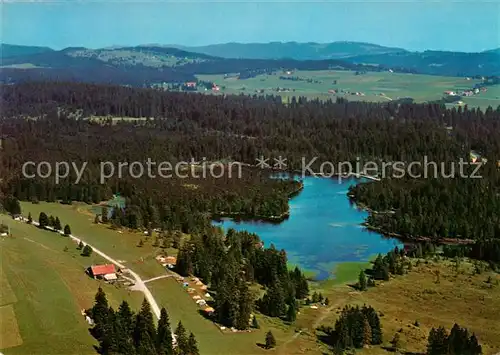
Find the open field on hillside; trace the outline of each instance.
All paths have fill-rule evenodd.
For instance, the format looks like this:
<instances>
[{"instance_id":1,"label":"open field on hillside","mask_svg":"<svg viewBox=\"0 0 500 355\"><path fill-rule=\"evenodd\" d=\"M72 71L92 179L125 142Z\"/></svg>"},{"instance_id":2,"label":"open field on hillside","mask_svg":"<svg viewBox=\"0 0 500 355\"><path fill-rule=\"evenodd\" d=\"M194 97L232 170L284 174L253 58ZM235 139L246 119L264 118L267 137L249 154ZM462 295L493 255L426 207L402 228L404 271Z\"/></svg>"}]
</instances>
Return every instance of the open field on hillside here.
<instances>
[{"instance_id":1,"label":"open field on hillside","mask_svg":"<svg viewBox=\"0 0 500 355\"><path fill-rule=\"evenodd\" d=\"M180 319L187 329L195 334L202 354L249 354L266 353L256 344L264 342L265 333L271 328L279 344L292 336L294 328L284 325L280 321L267 318L263 316L259 318L261 329L256 331L232 334L224 334L211 321L206 319L199 313L200 309L188 293L183 289L181 284L170 278L163 278L151 282L147 284L160 306L164 306L169 312L171 323L176 324ZM82 238L117 259L125 260L125 264L145 279L165 274L165 270L153 258L160 250L151 246L151 242L146 242L142 248L137 247L137 241L144 237L137 233L128 232L124 230L119 233L102 225L95 225L93 215L88 212L90 206L82 204L75 204L70 206L54 203L43 203L35 204L22 202L23 215L27 215L29 211L36 220L42 210L49 215L51 214L60 218L63 225L68 222L71 226L72 233ZM22 226L42 232L31 226L22 224ZM43 232L55 237L65 239L49 232ZM137 293L138 297L142 297L142 293ZM142 257L145 262L139 262Z\"/></svg>"},{"instance_id":2,"label":"open field on hillside","mask_svg":"<svg viewBox=\"0 0 500 355\"><path fill-rule=\"evenodd\" d=\"M110 305L117 307L122 300L127 300L136 310L142 301L142 293L132 293L125 289L103 284L88 277L84 269L94 263L102 263L100 256L82 257L74 242L53 232L45 231L24 223L11 220L2 214L3 223L9 223L12 236L0 238L1 258L0 281L1 288L0 307L1 322L0 333L0 349L6 354L96 354L93 347L96 343L88 331L88 325L80 313L81 309L92 306L97 288L101 285L107 294Z\"/></svg>"},{"instance_id":3,"label":"open field on hillside","mask_svg":"<svg viewBox=\"0 0 500 355\"><path fill-rule=\"evenodd\" d=\"M201 350L202 354L212 355L253 354L263 354L267 352L259 347L256 343L263 343L265 338L265 334L270 328L276 338L278 344L283 343L294 334L294 327L285 325L279 320L273 319L263 316L257 316L261 328L250 332L228 333L224 333L211 321L205 318L199 313L201 309L196 304L188 293L172 278L150 282L148 286L157 299L158 303L163 306L175 305L175 309L169 308L169 313L172 324L176 324L180 319L187 329L195 334Z\"/></svg>"},{"instance_id":4,"label":"open field on hillside","mask_svg":"<svg viewBox=\"0 0 500 355\"><path fill-rule=\"evenodd\" d=\"M271 329L276 337L278 346L273 352L279 354L318 354L328 351L328 346L319 341L315 329L321 325L333 326L340 310L347 304L369 304L383 314L381 320L384 333L384 346L388 345L395 333L401 329L400 334L406 351L420 353L424 352L430 328L442 325L449 329L455 322L476 333L486 355L500 351L500 285L496 285L496 280L500 280L500 275L485 271L478 275L474 274L472 264L462 261L458 273L451 261L424 261L407 275L399 276L361 293L346 285L355 281L360 270L367 267L370 263L353 263L339 264L336 269L337 279L313 284L311 292L318 291L330 299L330 305L313 309L307 306L302 307L295 323L290 326L278 320L258 315L261 329L247 333L224 334L211 322L198 313L200 309L178 282L171 278L158 279L147 284L159 304L167 308L173 325L181 320L188 330L196 334L202 354L257 354L266 352L256 344L263 342L265 332ZM104 226L93 224L93 216L84 205L36 204L22 203L23 215L30 211L36 219L40 211L59 216L63 224L70 223L74 234L82 237L116 258L127 260L128 266L146 278L165 273L153 258L156 251L148 241L142 249L136 246L137 240L142 237L139 233L125 232L119 233ZM70 249L70 253L62 251L66 239L49 232L43 232L26 224L21 226L25 233L34 233L31 238L34 242L18 238L14 239L17 243L22 243L22 267L16 271L22 270L33 263L45 262L52 266L52 271L44 272L44 268L37 267L26 278L27 282L44 279L36 271L51 280L62 273L60 269L73 270L64 264L67 257L81 279L75 280L74 284L83 285L89 282L95 286L95 281L86 278L82 271L87 261ZM24 343L15 349L23 349L27 341L24 337L25 322L34 314L15 314ZM17 304L21 302L19 294L9 295L2 294L2 303ZM66 258L47 258L45 249L34 243L38 241ZM361 354L388 354L381 346L361 350ZM10 257L2 258L3 264L8 266L21 257L17 253ZM55 307L52 300L45 300L43 295L41 303L47 311ZM93 340L85 333L86 328L84 323L80 331L90 344ZM95 290L92 286L85 299L91 302ZM9 287L15 292L19 285L8 279ZM74 322L84 322L78 313L73 312ZM123 294L123 297L142 297L141 293ZM135 263L142 257L146 258L144 263ZM0 277L2 288L8 283ZM493 277L494 282L487 283L488 276ZM436 275L437 269L440 273L439 284ZM47 337L39 335L40 342ZM413 325L418 319L419 327ZM87 343L83 342L80 346L85 347ZM79 306L72 306L78 311Z\"/></svg>"},{"instance_id":5,"label":"open field on hillside","mask_svg":"<svg viewBox=\"0 0 500 355\"><path fill-rule=\"evenodd\" d=\"M146 279L162 275L166 272L155 259L156 253L161 253L161 249L152 246L152 242L151 238L146 238L138 232L131 232L124 229L119 232L115 230L110 229L108 225L100 224L94 224L95 214L91 212L91 206L80 203L75 203L72 205L65 205L57 203L49 203L41 202L37 204L22 202L21 205L23 213L26 217L30 211L34 219L38 219L40 212L44 212L55 217L59 217L62 225L69 224L71 228L72 234L82 237L86 241L95 246L104 252L123 262L126 266L130 267L142 277ZM138 242L143 238L144 244L142 247L138 247Z\"/></svg>"},{"instance_id":6,"label":"open field on hillside","mask_svg":"<svg viewBox=\"0 0 500 355\"><path fill-rule=\"evenodd\" d=\"M385 102L400 98L411 97L418 102L442 99L444 90L457 91L471 88L481 80L466 80L466 78L382 72L370 72L356 76L354 71L342 71L330 70L328 71L296 71L289 75L279 72L272 75L261 75L248 79L240 80L235 77L226 78L222 75L197 75L198 79L206 81L212 81L222 88L221 93L240 94L252 95L256 94L273 95L280 95L285 100L293 96L304 96L310 98L330 99L334 100L338 97L344 97L351 101L360 101ZM496 108L500 103L500 87L488 87L488 92L479 94L472 97L464 98L464 102L472 106L479 106L485 109L489 104ZM311 79L312 82L303 81L281 80L279 76L288 77L298 77L305 80ZM277 87L290 89L285 92L276 92ZM363 96L351 95L352 92L362 93ZM336 94L327 93L330 90L337 90Z\"/></svg>"},{"instance_id":7,"label":"open field on hillside","mask_svg":"<svg viewBox=\"0 0 500 355\"><path fill-rule=\"evenodd\" d=\"M395 333L399 331L406 352L424 353L428 335L431 327L445 326L449 332L455 322L475 333L483 347L484 354L495 354L500 351L500 286L495 280L500 280L500 275L488 271L475 276L471 263L462 262L457 273L455 269L455 263L450 261L429 262L428 265L424 262L406 275L394 278L364 292L359 292L346 285L327 288L322 287L321 291L335 307L329 312L324 308L316 310L305 308L296 325L309 329L309 334L302 335L295 340L295 345L299 347L316 342L316 337L310 330L312 324L319 325L333 326L342 308L347 304L370 305L383 315L381 319L384 336L384 346L388 346ZM360 354L389 354L379 346L361 350ZM489 276L494 280L491 284L486 282ZM438 283L436 274L437 270L440 274ZM418 327L414 325L415 321L421 323Z\"/></svg>"}]
</instances>

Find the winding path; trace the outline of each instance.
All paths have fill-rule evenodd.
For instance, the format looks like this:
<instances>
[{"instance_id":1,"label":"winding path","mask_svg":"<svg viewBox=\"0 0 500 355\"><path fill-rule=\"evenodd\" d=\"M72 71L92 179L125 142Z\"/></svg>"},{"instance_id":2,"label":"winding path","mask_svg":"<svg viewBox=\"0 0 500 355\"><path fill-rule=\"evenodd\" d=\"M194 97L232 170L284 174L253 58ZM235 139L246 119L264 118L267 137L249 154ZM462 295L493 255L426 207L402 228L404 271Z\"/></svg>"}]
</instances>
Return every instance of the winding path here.
<instances>
[{"instance_id":1,"label":"winding path","mask_svg":"<svg viewBox=\"0 0 500 355\"><path fill-rule=\"evenodd\" d=\"M131 275L135 281L135 285L131 288L134 290L140 291L144 293L146 299L150 305L153 313L159 320L160 316L160 308L158 304L150 291L145 284L145 281L136 273L131 270L121 263L98 249L94 246L75 236L70 234L69 237L73 240L78 243L82 242L83 244L91 247L93 251L105 259L112 263L118 267L123 271ZM45 229L53 231L63 235L65 234L61 231L56 231L53 227L46 226ZM39 227L39 222L33 220L32 224ZM22 221L27 222L28 220L22 216L21 219Z\"/></svg>"}]
</instances>

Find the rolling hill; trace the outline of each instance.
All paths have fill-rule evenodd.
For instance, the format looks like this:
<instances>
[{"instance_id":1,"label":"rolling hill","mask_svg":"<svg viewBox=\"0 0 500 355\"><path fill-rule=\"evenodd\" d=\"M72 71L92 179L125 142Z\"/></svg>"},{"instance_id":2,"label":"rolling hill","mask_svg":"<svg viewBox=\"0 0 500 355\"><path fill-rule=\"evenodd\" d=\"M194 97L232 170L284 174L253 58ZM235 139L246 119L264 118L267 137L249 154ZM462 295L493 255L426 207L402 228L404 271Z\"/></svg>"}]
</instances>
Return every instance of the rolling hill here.
<instances>
[{"instance_id":1,"label":"rolling hill","mask_svg":"<svg viewBox=\"0 0 500 355\"><path fill-rule=\"evenodd\" d=\"M131 47L113 47L97 49L89 49L81 47L72 47L57 51L43 47L30 47L10 45L2 45L2 63L0 73L0 83L7 83L46 80L78 81L136 86L143 87L166 83L182 83L195 80L195 75L208 74L236 74L241 79L251 78L261 74L270 74L279 70L350 70L363 72L370 71L375 72L386 71L447 76L475 77L500 75L500 51L496 50L474 53L444 52L438 51L410 52L397 48L390 48L365 43L349 42L336 42L329 44L303 43L283 43L255 44L232 44L207 46L223 56L218 56L194 52L204 48L193 47L192 50L154 45L146 45ZM232 50L233 55L244 56L241 58L229 58L228 48ZM254 58L259 56L268 56L269 58Z\"/></svg>"},{"instance_id":2,"label":"rolling hill","mask_svg":"<svg viewBox=\"0 0 500 355\"><path fill-rule=\"evenodd\" d=\"M434 75L459 76L479 76L500 75L500 49L496 49L477 53L451 52L439 51L407 52L357 56L345 59L353 63L360 63L381 65L388 66L403 67L414 70L417 72Z\"/></svg>"},{"instance_id":3,"label":"rolling hill","mask_svg":"<svg viewBox=\"0 0 500 355\"><path fill-rule=\"evenodd\" d=\"M205 46L189 47L173 45L174 47L194 52L225 58L267 59L275 59L288 58L298 60L314 60L339 59L362 55L366 55L407 52L404 49L387 47L374 44L358 42L307 43L289 42L273 42L269 43L230 43L209 45Z\"/></svg>"},{"instance_id":4,"label":"rolling hill","mask_svg":"<svg viewBox=\"0 0 500 355\"><path fill-rule=\"evenodd\" d=\"M48 47L28 46L15 45L0 43L0 56L2 59L10 57L30 55L34 54L50 52L54 50Z\"/></svg>"}]
</instances>

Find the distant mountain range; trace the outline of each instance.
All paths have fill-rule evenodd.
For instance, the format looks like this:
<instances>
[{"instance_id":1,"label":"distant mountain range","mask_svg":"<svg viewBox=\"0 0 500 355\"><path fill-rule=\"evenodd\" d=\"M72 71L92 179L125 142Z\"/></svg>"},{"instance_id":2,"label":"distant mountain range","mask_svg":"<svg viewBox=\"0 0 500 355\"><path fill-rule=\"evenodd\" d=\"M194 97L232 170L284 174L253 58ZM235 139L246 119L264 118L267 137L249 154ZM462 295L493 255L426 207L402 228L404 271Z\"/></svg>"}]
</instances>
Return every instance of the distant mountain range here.
<instances>
[{"instance_id":1,"label":"distant mountain range","mask_svg":"<svg viewBox=\"0 0 500 355\"><path fill-rule=\"evenodd\" d=\"M60 80L85 81L140 86L149 86L153 83L170 82L182 82L195 80L195 74L215 74L238 73L241 79L282 69L315 70L393 71L450 76L500 76L500 48L478 53L469 53L436 51L412 52L399 48L390 48L367 43L349 42L336 42L328 44L290 42L286 43L273 42L265 44L246 44L232 43L199 47L146 45L131 47L113 47L97 49L89 49L81 47L72 47L61 50L54 50L47 47L25 46L0 44L1 59L0 82L9 83L34 80Z\"/></svg>"},{"instance_id":2,"label":"distant mountain range","mask_svg":"<svg viewBox=\"0 0 500 355\"><path fill-rule=\"evenodd\" d=\"M378 55L382 54L407 52L405 49L399 48L386 47L374 44L357 42L308 43L286 42L272 42L270 43L228 43L194 47L174 45L169 46L192 52L196 52L218 57L227 58L266 59L281 59L286 58L298 60L315 60L338 59L353 57L361 55Z\"/></svg>"},{"instance_id":3,"label":"distant mountain range","mask_svg":"<svg viewBox=\"0 0 500 355\"><path fill-rule=\"evenodd\" d=\"M0 46L0 55L1 59L18 56L30 55L49 52L54 51L54 50L48 47L28 46L5 44L1 43Z\"/></svg>"}]
</instances>

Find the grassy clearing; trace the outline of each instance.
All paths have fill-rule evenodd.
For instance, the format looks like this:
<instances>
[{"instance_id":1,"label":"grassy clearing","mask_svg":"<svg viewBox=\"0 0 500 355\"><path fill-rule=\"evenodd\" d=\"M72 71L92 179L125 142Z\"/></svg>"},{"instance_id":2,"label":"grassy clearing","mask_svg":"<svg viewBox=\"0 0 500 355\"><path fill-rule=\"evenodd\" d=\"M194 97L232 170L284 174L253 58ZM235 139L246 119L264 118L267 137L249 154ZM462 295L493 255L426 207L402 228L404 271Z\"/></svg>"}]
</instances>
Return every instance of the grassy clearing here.
<instances>
[{"instance_id":1,"label":"grassy clearing","mask_svg":"<svg viewBox=\"0 0 500 355\"><path fill-rule=\"evenodd\" d=\"M212 321L206 319L199 313L200 309L178 282L170 278L165 278L153 281L147 284L160 306L164 306L168 310L172 324L176 324L180 319L188 330L195 334L202 354L253 354L266 353L256 344L264 342L266 332L271 329L277 340L278 344L286 342L294 333L294 327L284 325L281 321L262 316L257 317L262 328L251 332L223 334ZM79 236L116 259L125 260L125 264L145 279L165 274L165 270L157 263L154 257L160 250L152 247L150 242L140 248L136 246L139 239L144 237L139 234L125 231L119 232L102 225L93 224L94 215L88 212L89 206L77 204L71 206L52 203L42 203L36 204L22 203L23 214L27 215L29 211L36 219L41 211L57 216L61 219L62 224L69 223L73 234ZM65 237L57 237L54 233L40 231L32 226L25 226L61 239Z\"/></svg>"},{"instance_id":2,"label":"grassy clearing","mask_svg":"<svg viewBox=\"0 0 500 355\"><path fill-rule=\"evenodd\" d=\"M0 349L5 349L21 345L23 341L21 336L19 330L13 306L11 304L9 305L1 306L0 309L0 331L2 335L0 338Z\"/></svg>"},{"instance_id":3,"label":"grassy clearing","mask_svg":"<svg viewBox=\"0 0 500 355\"><path fill-rule=\"evenodd\" d=\"M384 334L384 345L387 346L395 333L399 331L405 351L423 353L431 327L444 326L449 330L455 322L475 333L482 344L485 355L494 354L500 351L500 285L495 284L496 280L500 280L500 275L488 271L475 276L471 265L463 261L457 274L454 268L454 263L448 261L430 262L416 267L407 275L397 277L365 292L358 292L345 285L331 287L322 285L321 292L328 297L333 305L331 309L324 307L317 310L305 309L297 322L309 330L309 334L302 335L294 342L299 347L301 343L311 344L317 339L310 329L319 324L333 326L341 309L347 304L371 305L382 314L381 320ZM361 350L360 354L387 354L380 346ZM493 280L492 284L485 282L490 275ZM436 283L437 279L436 272L440 273L440 282ZM320 350L323 345L318 345L316 351ZM413 324L418 320L418 327Z\"/></svg>"},{"instance_id":4,"label":"grassy clearing","mask_svg":"<svg viewBox=\"0 0 500 355\"><path fill-rule=\"evenodd\" d=\"M200 80L215 82L218 86L225 86L221 93L238 94L242 93L252 95L256 94L256 90L263 90L262 94L281 95L285 100L294 96L305 96L310 98L333 99L340 96L352 101L359 101L386 102L390 100L405 97L412 97L418 102L441 99L445 90L458 91L471 88L480 80L467 80L465 78L381 72L372 72L362 75L356 75L351 71L322 70L324 71L296 71L291 76L318 81L310 83L303 81L280 80L279 76L287 76L279 72L273 75L260 75L254 78L239 80L234 77L226 78L222 75L197 75ZM485 108L489 105L495 107L500 104L500 87L490 87L487 93L482 93L476 96L465 98L463 101L470 105ZM339 94L334 95L327 92L332 89L354 92L362 92L366 96L359 96ZM275 90L277 87L288 88L293 91L279 93ZM334 80L338 81L334 84Z\"/></svg>"},{"instance_id":5,"label":"grassy clearing","mask_svg":"<svg viewBox=\"0 0 500 355\"><path fill-rule=\"evenodd\" d=\"M262 316L258 316L258 320L261 328L250 332L234 333L224 333L211 321L203 317L200 313L201 308L197 306L189 294L182 288L178 282L171 278L148 282L148 286L161 306L165 306L168 310L170 318L172 324L176 324L180 319L187 329L195 334L198 342L201 353L211 355L226 354L230 355L235 354L256 354L267 353L256 344L264 342L265 334L271 328L278 344L283 343L293 334L293 328L283 324L279 321Z\"/></svg>"},{"instance_id":6,"label":"grassy clearing","mask_svg":"<svg viewBox=\"0 0 500 355\"><path fill-rule=\"evenodd\" d=\"M91 206L84 204L76 203L72 205L64 205L57 203L51 203L41 202L37 204L22 202L21 205L24 216L31 212L34 219L38 219L40 212L51 214L60 218L62 225L69 224L74 235L81 237L86 241L118 260L122 261L127 266L131 268L141 276L146 279L162 275L166 272L154 258L158 253L162 253L162 249L152 246L152 238L147 238L139 233L126 230L122 230L118 231L110 229L108 225L98 224L93 224L94 220L95 214L90 212ZM140 239L143 239L144 244L141 248L137 246Z\"/></svg>"},{"instance_id":7,"label":"grassy clearing","mask_svg":"<svg viewBox=\"0 0 500 355\"><path fill-rule=\"evenodd\" d=\"M89 333L87 324L80 313L81 309L89 307L93 304L93 299L99 285L97 281L90 279L84 272L85 268L94 263L103 263L101 259L95 255L88 258L82 257L73 242L66 238L51 232L41 230L35 227L21 222L10 221L12 237L1 238L1 262L2 286L7 284L10 286L2 289L2 302L12 302L8 306L12 308L15 316L6 318L10 323L17 322L22 345L9 348L8 354L95 354L95 341ZM111 305L117 307L122 300L127 300L133 308L138 308L142 299L142 293L132 293L127 290L105 284L101 284L107 295ZM0 336L2 347L12 346L11 339L15 328L2 326ZM4 318L2 313L2 323Z\"/></svg>"}]
</instances>

